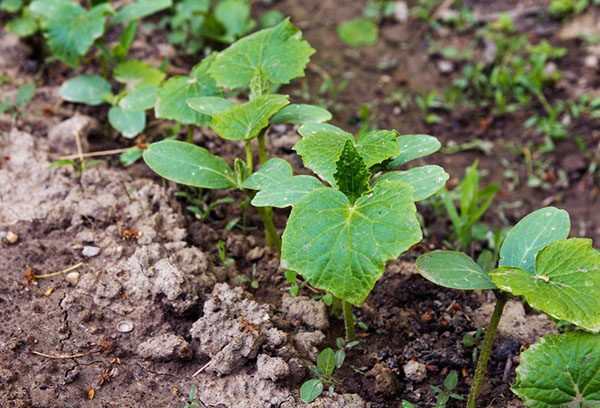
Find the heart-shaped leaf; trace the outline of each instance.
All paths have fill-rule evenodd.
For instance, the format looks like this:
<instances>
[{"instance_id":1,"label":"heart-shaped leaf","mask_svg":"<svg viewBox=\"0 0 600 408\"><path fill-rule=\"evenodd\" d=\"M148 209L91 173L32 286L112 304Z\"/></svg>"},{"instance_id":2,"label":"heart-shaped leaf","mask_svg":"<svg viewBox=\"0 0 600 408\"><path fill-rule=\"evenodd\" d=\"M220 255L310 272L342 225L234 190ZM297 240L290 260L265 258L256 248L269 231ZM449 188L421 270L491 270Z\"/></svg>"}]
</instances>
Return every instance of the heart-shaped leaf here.
<instances>
[{"instance_id":1,"label":"heart-shaped leaf","mask_svg":"<svg viewBox=\"0 0 600 408\"><path fill-rule=\"evenodd\" d=\"M461 290L488 289L495 289L496 287L491 278L480 266L464 253L451 251L436 251L422 255L417 259L416 264L418 272L425 278L438 285Z\"/></svg>"},{"instance_id":2,"label":"heart-shaped leaf","mask_svg":"<svg viewBox=\"0 0 600 408\"><path fill-rule=\"evenodd\" d=\"M416 135L403 135L398 137L397 141L399 148L399 153L388 165L388 169L394 169L410 161L418 158L427 156L434 153L440 149L441 144L435 137L427 135L418 134Z\"/></svg>"},{"instance_id":3,"label":"heart-shaped leaf","mask_svg":"<svg viewBox=\"0 0 600 408\"><path fill-rule=\"evenodd\" d=\"M114 106L109 109L108 115L109 121L113 127L121 133L125 137L130 139L138 135L144 130L146 123L145 111L127 111L117 106Z\"/></svg>"},{"instance_id":4,"label":"heart-shaped leaf","mask_svg":"<svg viewBox=\"0 0 600 408\"><path fill-rule=\"evenodd\" d=\"M115 67L113 75L116 81L125 84L127 93L131 93L142 88L159 86L165 77L165 73L145 62L138 60L129 60L119 64Z\"/></svg>"},{"instance_id":5,"label":"heart-shaped leaf","mask_svg":"<svg viewBox=\"0 0 600 408\"><path fill-rule=\"evenodd\" d=\"M161 10L168 8L172 6L172 0L137 0L129 4L119 10L109 24L113 25L130 20L137 20L155 13Z\"/></svg>"},{"instance_id":6,"label":"heart-shaped leaf","mask_svg":"<svg viewBox=\"0 0 600 408\"><path fill-rule=\"evenodd\" d=\"M547 207L535 211L526 216L515 225L507 235L501 248L499 266L516 266L526 270L531 273L535 273L535 258L537 253L548 244L558 239L564 239L568 237L570 226L569 216L567 212L553 207Z\"/></svg>"},{"instance_id":7,"label":"heart-shaped leaf","mask_svg":"<svg viewBox=\"0 0 600 408\"><path fill-rule=\"evenodd\" d=\"M100 76L92 74L85 74L65 81L61 86L59 92L62 99L71 102L82 103L94 106L105 103L112 98L111 86L105 79Z\"/></svg>"},{"instance_id":8,"label":"heart-shaped leaf","mask_svg":"<svg viewBox=\"0 0 600 408\"><path fill-rule=\"evenodd\" d=\"M320 107L312 105L302 104L292 104L283 108L272 117L270 121L272 124L283 123L295 124L300 125L306 123L321 123L329 121L332 117L331 113Z\"/></svg>"},{"instance_id":9,"label":"heart-shaped leaf","mask_svg":"<svg viewBox=\"0 0 600 408\"><path fill-rule=\"evenodd\" d=\"M425 166L412 168L407 171L397 171L389 172L376 179L376 183L384 180L394 180L401 181L413 185L413 200L418 201L423 200L433 195L443 187L450 176L440 166L434 165Z\"/></svg>"},{"instance_id":10,"label":"heart-shaped leaf","mask_svg":"<svg viewBox=\"0 0 600 408\"><path fill-rule=\"evenodd\" d=\"M259 71L272 84L282 84L287 83L292 79L304 75L304 69L314 51L306 41L302 40L301 32L286 19L274 27L262 30L239 40L218 55L217 59L210 69L211 74L220 86L227 87L231 89L238 88L249 84Z\"/></svg>"},{"instance_id":11,"label":"heart-shaped leaf","mask_svg":"<svg viewBox=\"0 0 600 408\"><path fill-rule=\"evenodd\" d=\"M258 136L261 130L269 125L269 118L283 107L289 103L288 96L277 94L258 97L244 104L231 107L225 111L219 112L214 114L210 123L210 127L220 136L225 139L232 140L249 140Z\"/></svg>"},{"instance_id":12,"label":"heart-shaped leaf","mask_svg":"<svg viewBox=\"0 0 600 408\"><path fill-rule=\"evenodd\" d=\"M588 407L600 407L600 336L580 331L576 331L558 335L549 333L521 354L521 361L516 370L517 374L517 383L510 389L523 400L528 407L537 408Z\"/></svg>"},{"instance_id":13,"label":"heart-shaped leaf","mask_svg":"<svg viewBox=\"0 0 600 408\"><path fill-rule=\"evenodd\" d=\"M215 60L215 54L203 60L192 69L189 77L185 76L178 76L168 79L161 87L157 94L157 99L155 109L155 114L157 118L173 119L184 124L207 125L210 121L210 116L202 115L187 105L186 101L192 98L204 96L222 96L222 91L216 84L213 78L208 74L208 70Z\"/></svg>"},{"instance_id":14,"label":"heart-shaped leaf","mask_svg":"<svg viewBox=\"0 0 600 408\"><path fill-rule=\"evenodd\" d=\"M493 282L500 288L515 295L523 295L530 305L558 319L566 320L586 329L594 331L600 330L600 253L591 247L591 240L587 239L574 238L566 240L556 240L539 251L535 260L535 274L517 267L503 266L491 273Z\"/></svg>"},{"instance_id":15,"label":"heart-shaped leaf","mask_svg":"<svg viewBox=\"0 0 600 408\"><path fill-rule=\"evenodd\" d=\"M207 97L202 97L192 98L187 100L187 104L193 109L198 112L205 115L212 116L217 113L224 111L237 105L231 100L216 96L209 96Z\"/></svg>"},{"instance_id":16,"label":"heart-shaped leaf","mask_svg":"<svg viewBox=\"0 0 600 408\"><path fill-rule=\"evenodd\" d=\"M408 184L396 181L383 181L375 186L373 192L362 196L353 205L343 193L332 188L319 188L304 196L293 208L283 235L282 264L306 277L311 285L324 290L355 305L360 305L364 300L382 274L387 260L394 259L411 246L421 240L421 230L415 215L416 210L412 197L412 187Z\"/></svg>"},{"instance_id":17,"label":"heart-shaped leaf","mask_svg":"<svg viewBox=\"0 0 600 408\"><path fill-rule=\"evenodd\" d=\"M236 176L224 160L211 154L204 148L188 143L176 141L163 141L149 145L143 156L147 165L159 175L174 182L203 188L224 189L237 186Z\"/></svg>"},{"instance_id":18,"label":"heart-shaped leaf","mask_svg":"<svg viewBox=\"0 0 600 408\"><path fill-rule=\"evenodd\" d=\"M142 111L153 108L155 104L159 87L145 87L131 93L127 95L119 101L119 105L123 110L130 111Z\"/></svg>"}]
</instances>

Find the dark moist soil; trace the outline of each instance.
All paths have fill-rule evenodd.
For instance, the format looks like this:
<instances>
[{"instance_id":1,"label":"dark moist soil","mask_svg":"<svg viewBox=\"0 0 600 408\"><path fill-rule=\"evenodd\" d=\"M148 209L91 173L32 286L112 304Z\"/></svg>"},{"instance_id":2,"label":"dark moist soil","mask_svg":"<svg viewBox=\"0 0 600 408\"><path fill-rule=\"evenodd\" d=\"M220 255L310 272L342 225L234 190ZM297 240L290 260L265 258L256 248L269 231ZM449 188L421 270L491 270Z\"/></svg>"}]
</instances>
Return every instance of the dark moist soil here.
<instances>
[{"instance_id":1,"label":"dark moist soil","mask_svg":"<svg viewBox=\"0 0 600 408\"><path fill-rule=\"evenodd\" d=\"M39 86L25 116L16 121L0 114L0 232L18 235L17 243L0 242L0 407L184 407L191 386L208 407L299 407L298 387L311 376L306 366L313 364L316 350L335 346L335 338L343 336L343 322L334 315L324 318L321 302L313 302L300 314L291 313L285 290L287 285L274 250L264 247L259 216L250 208L245 236L239 228L224 229L231 218L243 218L240 193L211 192L210 201L230 195L236 203L220 205L203 221L185 210L186 199L175 199L174 191L187 189L159 179L142 162L125 169L114 156L103 165L86 170L80 180L73 177L69 168L46 169L61 154L72 153L74 129L89 143L89 151L128 146L130 142L107 134L106 108L60 103L57 87L74 73L58 62L49 64L38 79L34 78L41 64L31 52L36 42L24 43L2 30L0 34L0 73L11 78L1 91L11 96L18 85L36 80ZM439 113L443 120L438 125L425 126L420 112L412 104L404 111L385 100L397 90L409 94L444 89L460 71L460 65L449 75L441 74L429 52L422 23L382 21L380 41L375 46L347 49L334 34L337 24L362 14L363 2L288 0L271 5L290 16L316 50L306 76L281 89L297 102L307 102L298 96L307 87L314 102L326 72L336 85L347 78L349 86L332 100L333 124L355 133L361 125L356 119L361 105L368 102L376 114L373 125L409 133L427 133L437 136L445 147L449 142L464 143L477 138L494 144L490 156L474 149L453 154L436 153L421 162L442 165L451 176L448 186L456 186L466 167L479 160L479 168L487 173L484 182L500 182L498 197L483 221L496 228L512 225L524 215L546 204L569 210L574 235L591 238L600 246L599 179L586 173L589 162L571 138L557 142L555 151L534 158L544 161L545 188L529 188L522 148L530 142L541 144L540 135L521 126L532 112L518 112L492 120L489 111L460 109ZM363 306L354 310L360 323L359 345L348 351L344 366L335 372L335 394L315 401L312 407L399 407L403 399L422 407L435 406L436 394L428 385L440 386L450 371L459 373L459 384L453 392L466 397L474 369L472 350L461 343L465 335L486 324L494 300L480 291L462 292L437 287L415 274L413 258L449 239L450 221L438 218L430 205L419 205L425 221L425 241L386 267L386 271ZM553 328L553 323L514 302L512 321L501 327L479 406L520 407L521 403L509 390L515 379L514 366L503 376L507 360ZM565 98L598 86L599 74L581 63L586 54L577 42L558 39L559 22L534 16L516 19L517 28L535 42L544 39L570 50L558 64L567 83L552 96ZM172 60L171 74L185 73L195 61L177 54L164 38L143 30L132 46L132 56L157 65L164 56ZM271 131L270 155L287 159L301 172L307 172L291 148L297 137L292 127L279 126ZM227 364L210 366L196 377L191 376L209 361L218 359L211 348L232 347L235 338L246 339L254 337L258 348L244 357L235 349L226 357L237 358L228 374L220 375ZM221 140L208 129L198 129L195 142L230 161L243 155L243 147ZM545 7L545 1L467 2L479 16L520 7ZM98 119L97 131L85 132L76 124L51 137L51 129L78 113ZM574 122L572 134L581 135L590 147L599 144L598 122L583 118ZM464 45L473 34L427 30L426 34L446 45ZM259 361L280 358L289 374L274 376ZM224 270L217 252L219 240L235 262ZM150 121L147 136L160 135L167 127L164 122ZM275 225L282 231L289 211L275 210ZM36 279L31 277L62 270L84 262L70 273ZM383 57L398 60L395 67L380 69L375 65ZM520 182L515 186L503 176L508 165ZM99 72L92 60L83 63L80 72ZM194 327L214 328L214 338L205 338ZM315 337L312 350L302 345L301 336ZM99 255L84 256L84 247L98 247ZM258 289L239 279L245 277L259 281ZM464 407L464 402L451 399L447 407ZM566 172L567 186L559 178L560 170ZM299 294L312 297L315 293L305 288ZM254 11L258 16L267 9L257 5ZM242 299L247 310L235 309Z\"/></svg>"}]
</instances>

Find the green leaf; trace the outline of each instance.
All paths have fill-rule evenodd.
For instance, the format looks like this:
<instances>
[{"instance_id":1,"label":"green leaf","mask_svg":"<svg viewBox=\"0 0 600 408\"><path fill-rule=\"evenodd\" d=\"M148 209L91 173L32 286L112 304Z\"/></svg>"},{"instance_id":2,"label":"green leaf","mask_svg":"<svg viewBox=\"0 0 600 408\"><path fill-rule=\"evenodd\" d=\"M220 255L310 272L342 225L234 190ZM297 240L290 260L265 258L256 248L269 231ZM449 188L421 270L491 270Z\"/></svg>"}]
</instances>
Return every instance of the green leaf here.
<instances>
[{"instance_id":1,"label":"green leaf","mask_svg":"<svg viewBox=\"0 0 600 408\"><path fill-rule=\"evenodd\" d=\"M217 113L224 111L235 106L236 106L235 102L225 98L216 96L208 96L206 97L200 97L188 99L187 102L188 106L200 113L204 115L212 116Z\"/></svg>"},{"instance_id":2,"label":"green leaf","mask_svg":"<svg viewBox=\"0 0 600 408\"><path fill-rule=\"evenodd\" d=\"M146 123L145 111L127 111L117 106L112 106L108 112L108 116L110 124L125 137L130 139L138 135L144 130Z\"/></svg>"},{"instance_id":3,"label":"green leaf","mask_svg":"<svg viewBox=\"0 0 600 408\"><path fill-rule=\"evenodd\" d=\"M9 31L18 36L22 37L26 37L34 34L38 29L38 23L36 19L32 16L30 12L26 9L21 16L15 18L11 20L6 23L6 27Z\"/></svg>"},{"instance_id":4,"label":"green leaf","mask_svg":"<svg viewBox=\"0 0 600 408\"><path fill-rule=\"evenodd\" d=\"M264 163L260 168L246 179L241 186L243 188L256 190L260 190L266 188L283 180L286 181L292 177L293 173L291 165L285 160L277 158L273 158Z\"/></svg>"},{"instance_id":5,"label":"green leaf","mask_svg":"<svg viewBox=\"0 0 600 408\"><path fill-rule=\"evenodd\" d=\"M335 364L336 368L340 368L343 364L345 360L346 355L344 350L342 349L338 349L340 350L336 350L335 355Z\"/></svg>"},{"instance_id":6,"label":"green leaf","mask_svg":"<svg viewBox=\"0 0 600 408\"><path fill-rule=\"evenodd\" d=\"M395 171L386 173L377 179L375 183L385 180L394 180L401 181L413 185L413 200L420 201L430 197L442 188L450 176L442 168L436 165L428 165L426 166L412 168L407 171Z\"/></svg>"},{"instance_id":7,"label":"green leaf","mask_svg":"<svg viewBox=\"0 0 600 408\"><path fill-rule=\"evenodd\" d=\"M335 368L335 354L333 350L328 347L321 351L318 356L317 361L317 367L320 372L325 376L330 376L333 372Z\"/></svg>"},{"instance_id":8,"label":"green leaf","mask_svg":"<svg viewBox=\"0 0 600 408\"><path fill-rule=\"evenodd\" d=\"M250 6L246 0L221 0L215 8L214 13L215 18L222 24L226 31L225 38L228 42L232 42L246 31L248 25L248 21L250 13Z\"/></svg>"},{"instance_id":9,"label":"green leaf","mask_svg":"<svg viewBox=\"0 0 600 408\"><path fill-rule=\"evenodd\" d=\"M398 137L397 141L400 153L388 164L388 169L394 169L412 160L426 156L434 153L440 149L441 144L435 137L427 135L418 134L416 135L403 135Z\"/></svg>"},{"instance_id":10,"label":"green leaf","mask_svg":"<svg viewBox=\"0 0 600 408\"><path fill-rule=\"evenodd\" d=\"M219 112L214 114L210 123L210 127L222 138L230 140L249 140L258 136L261 130L268 126L270 117L284 106L289 103L288 97L284 95L264 95L241 105L234 106L225 111Z\"/></svg>"},{"instance_id":11,"label":"green leaf","mask_svg":"<svg viewBox=\"0 0 600 408\"><path fill-rule=\"evenodd\" d=\"M125 166L129 166L133 164L143 156L143 153L141 149L137 147L134 148L126 151L121 154L119 158L120 162Z\"/></svg>"},{"instance_id":12,"label":"green leaf","mask_svg":"<svg viewBox=\"0 0 600 408\"><path fill-rule=\"evenodd\" d=\"M351 140L347 140L340 156L336 164L336 172L334 175L338 189L347 196L352 204L365 192L369 190L369 180L371 175L363 159L354 146Z\"/></svg>"},{"instance_id":13,"label":"green leaf","mask_svg":"<svg viewBox=\"0 0 600 408\"><path fill-rule=\"evenodd\" d=\"M128 52L137 32L137 29L139 24L139 20L133 20L124 28L121 34L120 43L113 47L111 52L113 56L117 61L122 62Z\"/></svg>"},{"instance_id":14,"label":"green leaf","mask_svg":"<svg viewBox=\"0 0 600 408\"><path fill-rule=\"evenodd\" d=\"M79 57L85 55L95 40L103 35L106 15L115 12L110 4L106 3L97 6L88 11L79 5L74 3L69 2L58 9L55 14L51 15L44 25L47 37L47 43L54 54L65 63L73 68L77 68Z\"/></svg>"},{"instance_id":15,"label":"green leaf","mask_svg":"<svg viewBox=\"0 0 600 408\"><path fill-rule=\"evenodd\" d=\"M256 207L261 207L268 206L282 208L295 205L299 200L312 191L324 185L315 177L304 175L294 176L288 179L281 180L264 188L259 191L251 202Z\"/></svg>"},{"instance_id":16,"label":"green leaf","mask_svg":"<svg viewBox=\"0 0 600 408\"><path fill-rule=\"evenodd\" d=\"M203 60L193 68L189 77L185 76L178 76L168 79L157 93L157 99L155 109L155 114L157 118L173 119L184 124L207 125L210 121L210 117L199 113L189 107L185 102L189 99L204 96L222 96L222 91L216 84L213 78L208 74L208 70L215 60L215 54Z\"/></svg>"},{"instance_id":17,"label":"green leaf","mask_svg":"<svg viewBox=\"0 0 600 408\"><path fill-rule=\"evenodd\" d=\"M335 296L356 305L361 304L383 273L385 261L396 258L403 252L422 239L421 230L415 215L416 209L412 198L412 187L405 183L394 181L385 181L378 184L370 194L360 197L353 206L343 193L331 188L319 188L304 196L293 208L283 235L282 264L306 277L312 286L331 292Z\"/></svg>"},{"instance_id":18,"label":"green leaf","mask_svg":"<svg viewBox=\"0 0 600 408\"><path fill-rule=\"evenodd\" d=\"M165 73L143 61L137 60L128 60L117 65L114 69L113 77L118 82L126 85L126 92L131 93L142 88L159 86L165 77Z\"/></svg>"},{"instance_id":19,"label":"green leaf","mask_svg":"<svg viewBox=\"0 0 600 408\"><path fill-rule=\"evenodd\" d=\"M452 370L446 377L444 381L444 386L446 390L450 391L454 389L457 386L458 382L458 376L456 372Z\"/></svg>"},{"instance_id":20,"label":"green leaf","mask_svg":"<svg viewBox=\"0 0 600 408\"><path fill-rule=\"evenodd\" d=\"M360 133L355 145L359 153L364 159L366 165L370 167L398 154L399 152L398 145L396 141L397 132L393 130L375 130L365 133Z\"/></svg>"},{"instance_id":21,"label":"green leaf","mask_svg":"<svg viewBox=\"0 0 600 408\"><path fill-rule=\"evenodd\" d=\"M260 26L264 28L267 28L272 27L276 25L281 22L284 18L284 16L280 11L276 10L268 10L259 20Z\"/></svg>"},{"instance_id":22,"label":"green leaf","mask_svg":"<svg viewBox=\"0 0 600 408\"><path fill-rule=\"evenodd\" d=\"M163 141L149 145L143 156L146 163L149 167L161 176L177 183L203 188L218 189L225 189L237 186L235 175L225 161L218 157L212 155L205 149L192 144L176 141Z\"/></svg>"},{"instance_id":23,"label":"green leaf","mask_svg":"<svg viewBox=\"0 0 600 408\"><path fill-rule=\"evenodd\" d=\"M570 226L569 216L567 212L553 207L547 207L535 211L526 216L513 227L507 235L501 248L499 266L516 266L526 270L531 273L535 273L535 259L537 252L555 240L560 239L564 239L568 237Z\"/></svg>"},{"instance_id":24,"label":"green leaf","mask_svg":"<svg viewBox=\"0 0 600 408\"><path fill-rule=\"evenodd\" d=\"M115 16L111 19L110 24L113 25L121 23L125 21L140 19L172 6L172 0L137 0L118 10Z\"/></svg>"},{"instance_id":25,"label":"green leaf","mask_svg":"<svg viewBox=\"0 0 600 408\"><path fill-rule=\"evenodd\" d=\"M19 11L23 5L23 1L21 0L2 0L0 3L0 10L2 10L6 11L10 13L15 13Z\"/></svg>"},{"instance_id":26,"label":"green leaf","mask_svg":"<svg viewBox=\"0 0 600 408\"><path fill-rule=\"evenodd\" d=\"M48 19L57 13L59 9L66 5L72 5L74 1L70 0L34 0L29 4L29 9L35 16L42 17Z\"/></svg>"},{"instance_id":27,"label":"green leaf","mask_svg":"<svg viewBox=\"0 0 600 408\"><path fill-rule=\"evenodd\" d=\"M517 383L510 389L523 400L528 407L536 408L589 407L600 407L600 336L580 331L576 331L558 335L549 333L521 354L521 361L516 370L517 374Z\"/></svg>"},{"instance_id":28,"label":"green leaf","mask_svg":"<svg viewBox=\"0 0 600 408\"><path fill-rule=\"evenodd\" d=\"M35 92L35 85L30 83L22 86L18 88L15 97L15 102L18 107L23 108L27 106L31 100Z\"/></svg>"},{"instance_id":29,"label":"green leaf","mask_svg":"<svg viewBox=\"0 0 600 408\"><path fill-rule=\"evenodd\" d=\"M300 391L300 396L301 400L305 403L309 403L313 401L322 394L323 390L323 382L319 379L312 379L307 381L301 386Z\"/></svg>"},{"instance_id":30,"label":"green leaf","mask_svg":"<svg viewBox=\"0 0 600 408\"><path fill-rule=\"evenodd\" d=\"M463 290L486 289L495 289L496 287L492 281L491 277L476 263L469 257L463 253L451 251L435 251L420 256L416 262L417 271L424 277L430 281L438 285L455 289Z\"/></svg>"},{"instance_id":31,"label":"green leaf","mask_svg":"<svg viewBox=\"0 0 600 408\"><path fill-rule=\"evenodd\" d=\"M337 33L340 39L347 44L351 46L373 45L377 42L378 36L378 30L376 25L371 19L355 19L353 20L345 21L338 26Z\"/></svg>"},{"instance_id":32,"label":"green leaf","mask_svg":"<svg viewBox=\"0 0 600 408\"><path fill-rule=\"evenodd\" d=\"M320 107L312 105L302 104L292 104L283 108L272 117L270 122L273 124L280 123L287 123L300 125L306 123L320 123L329 121L332 117L331 113Z\"/></svg>"},{"instance_id":33,"label":"green leaf","mask_svg":"<svg viewBox=\"0 0 600 408\"><path fill-rule=\"evenodd\" d=\"M94 106L105 103L112 98L111 86L105 79L98 75L92 74L85 74L65 81L61 86L59 92L62 99L71 102L82 103Z\"/></svg>"},{"instance_id":34,"label":"green leaf","mask_svg":"<svg viewBox=\"0 0 600 408\"><path fill-rule=\"evenodd\" d=\"M160 87L146 87L137 90L127 95L119 101L119 105L123 110L130 111L142 111L153 108L155 104L157 97L157 93Z\"/></svg>"},{"instance_id":35,"label":"green leaf","mask_svg":"<svg viewBox=\"0 0 600 408\"><path fill-rule=\"evenodd\" d=\"M302 40L301 32L286 19L276 26L271 28L262 30L239 40L218 55L214 65L210 68L210 72L220 86L232 89L241 87L249 83L259 70L271 84L282 84L287 83L294 78L304 76L304 69L308 62L311 55L315 52L306 41Z\"/></svg>"},{"instance_id":36,"label":"green leaf","mask_svg":"<svg viewBox=\"0 0 600 408\"><path fill-rule=\"evenodd\" d=\"M535 261L535 274L517 267L503 266L491 273L493 282L500 288L517 296L522 294L530 305L558 319L565 320L584 328L594 331L600 330L600 253L591 247L591 240L587 239L574 238L565 240L556 240L539 251Z\"/></svg>"}]
</instances>

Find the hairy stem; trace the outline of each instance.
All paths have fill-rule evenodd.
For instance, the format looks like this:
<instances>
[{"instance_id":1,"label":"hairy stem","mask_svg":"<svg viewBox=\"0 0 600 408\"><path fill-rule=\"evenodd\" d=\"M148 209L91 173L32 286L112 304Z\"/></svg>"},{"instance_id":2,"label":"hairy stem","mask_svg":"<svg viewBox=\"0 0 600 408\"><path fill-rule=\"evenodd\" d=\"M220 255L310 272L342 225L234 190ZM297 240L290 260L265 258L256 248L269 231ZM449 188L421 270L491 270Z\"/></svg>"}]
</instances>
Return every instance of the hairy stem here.
<instances>
[{"instance_id":1,"label":"hairy stem","mask_svg":"<svg viewBox=\"0 0 600 408\"><path fill-rule=\"evenodd\" d=\"M267 212L265 207L256 207L265 227L266 233L266 243L267 245L275 247L281 255L281 240L277 232L273 223L272 215Z\"/></svg>"},{"instance_id":2,"label":"hairy stem","mask_svg":"<svg viewBox=\"0 0 600 408\"><path fill-rule=\"evenodd\" d=\"M489 359L493 343L501 317L504 308L509 298L508 296L499 291L495 291L496 299L497 299L483 343L481 351L477 364L475 373L468 398L467 408L476 408L477 399L479 396L484 379L488 361Z\"/></svg>"},{"instance_id":3,"label":"hairy stem","mask_svg":"<svg viewBox=\"0 0 600 408\"><path fill-rule=\"evenodd\" d=\"M342 299L342 304L344 320L346 332L346 341L355 341L356 339L355 331L354 318L352 311L352 304Z\"/></svg>"},{"instance_id":4,"label":"hairy stem","mask_svg":"<svg viewBox=\"0 0 600 408\"><path fill-rule=\"evenodd\" d=\"M252 141L248 140L246 142L246 160L247 166L250 171L250 173L253 173L253 162L252 153L251 142Z\"/></svg>"},{"instance_id":5,"label":"hairy stem","mask_svg":"<svg viewBox=\"0 0 600 408\"><path fill-rule=\"evenodd\" d=\"M259 154L260 160L260 164L263 165L268 159L266 148L265 139L266 128L262 129L264 130L261 130L257 138L258 142Z\"/></svg>"},{"instance_id":6,"label":"hairy stem","mask_svg":"<svg viewBox=\"0 0 600 408\"><path fill-rule=\"evenodd\" d=\"M194 142L193 138L194 134L195 126L194 124L190 124L188 125L187 138L187 142L191 144L195 143Z\"/></svg>"}]
</instances>

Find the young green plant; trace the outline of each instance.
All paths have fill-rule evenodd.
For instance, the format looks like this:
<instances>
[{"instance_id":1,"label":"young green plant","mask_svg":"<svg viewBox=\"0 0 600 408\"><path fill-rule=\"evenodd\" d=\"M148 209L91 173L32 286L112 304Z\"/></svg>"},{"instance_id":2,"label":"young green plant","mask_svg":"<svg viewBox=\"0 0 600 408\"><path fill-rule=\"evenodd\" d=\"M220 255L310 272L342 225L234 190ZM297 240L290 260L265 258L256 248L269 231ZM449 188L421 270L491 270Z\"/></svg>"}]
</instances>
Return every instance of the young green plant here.
<instances>
[{"instance_id":1,"label":"young green plant","mask_svg":"<svg viewBox=\"0 0 600 408\"><path fill-rule=\"evenodd\" d=\"M474 408L481 389L493 342L505 304L513 296L522 295L531 306L559 319L565 320L591 331L600 330L600 253L591 247L591 239L567 238L570 227L568 212L548 207L533 212L524 218L511 229L502 245L498 267L493 271L487 271L462 252L438 251L423 255L417 259L417 269L427 279L439 285L461 290L492 289L497 299L482 346L469 396L467 407ZM551 405L538 405L546 407Z\"/></svg>"}]
</instances>

